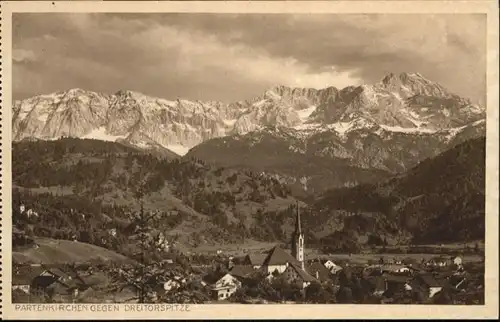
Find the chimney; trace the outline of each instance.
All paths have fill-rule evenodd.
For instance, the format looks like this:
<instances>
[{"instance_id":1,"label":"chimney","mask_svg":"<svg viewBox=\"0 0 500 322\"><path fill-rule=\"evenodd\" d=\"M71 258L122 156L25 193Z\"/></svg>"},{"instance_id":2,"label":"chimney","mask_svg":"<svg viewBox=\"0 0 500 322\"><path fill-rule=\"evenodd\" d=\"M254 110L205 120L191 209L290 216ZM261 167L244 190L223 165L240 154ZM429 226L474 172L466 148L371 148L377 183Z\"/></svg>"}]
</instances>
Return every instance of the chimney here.
<instances>
[{"instance_id":1,"label":"chimney","mask_svg":"<svg viewBox=\"0 0 500 322\"><path fill-rule=\"evenodd\" d=\"M319 279L319 271L316 271L316 279Z\"/></svg>"}]
</instances>

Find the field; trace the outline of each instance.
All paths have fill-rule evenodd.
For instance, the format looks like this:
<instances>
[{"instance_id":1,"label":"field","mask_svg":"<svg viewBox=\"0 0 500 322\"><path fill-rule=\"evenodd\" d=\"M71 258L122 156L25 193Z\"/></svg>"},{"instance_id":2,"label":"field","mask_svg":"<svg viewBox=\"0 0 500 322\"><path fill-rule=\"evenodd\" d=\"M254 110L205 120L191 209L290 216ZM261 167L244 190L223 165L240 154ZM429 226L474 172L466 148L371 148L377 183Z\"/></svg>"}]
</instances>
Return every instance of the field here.
<instances>
[{"instance_id":1,"label":"field","mask_svg":"<svg viewBox=\"0 0 500 322\"><path fill-rule=\"evenodd\" d=\"M397 259L412 258L419 262L423 259L426 261L434 257L441 256L451 256L461 252L465 244L448 244L444 245L423 245L421 246L436 249L436 253L414 253L394 252L368 253L350 254L336 253L328 255L322 253L316 249L306 249L306 259L310 260L318 258L326 258L343 262L348 261L353 264L365 264L369 262L377 261L382 257L385 259ZM251 253L261 253L270 249L276 245L276 243L270 242L263 242L252 240L247 240L244 244L222 245L205 245L189 249L190 252L208 254L212 254L220 249L225 255L242 256ZM464 262L480 262L483 257L479 254L460 254L463 258ZM478 243L480 251L484 250L484 243ZM472 249L476 243L470 243L466 245ZM404 250L405 246L400 248Z\"/></svg>"},{"instance_id":2,"label":"field","mask_svg":"<svg viewBox=\"0 0 500 322\"><path fill-rule=\"evenodd\" d=\"M20 263L39 263L48 264L71 263L73 262L78 263L94 260L119 262L122 261L128 261L126 257L115 252L90 244L65 240L58 240L46 238L36 238L35 243L40 247L36 248L30 247L32 248L21 249L13 251L13 261Z\"/></svg>"},{"instance_id":3,"label":"field","mask_svg":"<svg viewBox=\"0 0 500 322\"><path fill-rule=\"evenodd\" d=\"M365 264L374 261L378 261L381 257L385 259L399 259L410 258L415 259L418 263L423 259L427 261L434 257L442 255L447 256L447 254L441 254L439 255L435 254L417 253L413 254L399 253L384 253L378 254L379 253L375 254L333 254L330 256L323 255L315 256L311 254L306 255L306 259L313 259L317 257L323 257L328 258L334 261L348 261L353 264ZM480 262L482 258L478 255L464 255L463 258L464 262Z\"/></svg>"},{"instance_id":4,"label":"field","mask_svg":"<svg viewBox=\"0 0 500 322\"><path fill-rule=\"evenodd\" d=\"M273 242L265 242L252 240L248 240L243 244L217 245L202 245L196 248L191 248L189 251L196 253L204 253L206 254L210 253L214 253L218 250L222 250L224 254L229 255L237 256L241 256L250 253L257 253L269 250L277 244Z\"/></svg>"}]
</instances>

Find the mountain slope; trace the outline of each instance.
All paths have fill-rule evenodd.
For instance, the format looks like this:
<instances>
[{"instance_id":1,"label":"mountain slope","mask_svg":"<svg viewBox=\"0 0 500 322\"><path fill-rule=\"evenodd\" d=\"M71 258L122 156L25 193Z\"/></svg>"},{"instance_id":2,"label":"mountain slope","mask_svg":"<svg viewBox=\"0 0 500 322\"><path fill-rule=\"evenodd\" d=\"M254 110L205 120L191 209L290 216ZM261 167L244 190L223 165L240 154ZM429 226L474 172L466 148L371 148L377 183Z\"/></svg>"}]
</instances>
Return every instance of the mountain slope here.
<instances>
[{"instance_id":1,"label":"mountain slope","mask_svg":"<svg viewBox=\"0 0 500 322\"><path fill-rule=\"evenodd\" d=\"M484 239L485 211L485 137L466 141L432 159L427 159L406 173L377 185L363 185L348 189L337 189L326 192L314 205L309 219L313 222L323 222L326 227L330 221L346 225L350 230L382 234L386 232L397 233L391 230L395 227L412 235L414 243L429 243L452 242L479 239ZM379 224L391 224L392 228L384 230ZM342 214L349 214L341 220Z\"/></svg>"},{"instance_id":2,"label":"mountain slope","mask_svg":"<svg viewBox=\"0 0 500 322\"><path fill-rule=\"evenodd\" d=\"M209 140L195 147L187 154L187 158L195 157L225 167L242 167L274 175L294 187L297 191L304 190L311 194L320 193L328 188L350 186L366 183L373 183L397 173L403 173L427 158L433 157L446 150L471 138L485 134L485 122L480 120L463 127L426 133L398 132L387 130L377 124L359 120L352 123L349 131L341 135L335 130L326 128L321 132L304 137L296 129L269 127L245 134Z\"/></svg>"},{"instance_id":3,"label":"mountain slope","mask_svg":"<svg viewBox=\"0 0 500 322\"><path fill-rule=\"evenodd\" d=\"M288 188L273 178L250 172L213 167L198 160L170 160L143 153L117 143L66 138L52 141L23 141L13 143L13 181L13 219L19 229L34 230L36 236L68 239L75 235L79 241L94 243L99 246L105 246L101 239L109 239L108 229L116 228L122 238L114 242L109 241L106 245L127 244L127 224L130 212L138 210L142 201L146 210L158 212L158 221L154 226L185 246L216 242L221 243L241 243L245 238L270 239L282 238L281 226L283 222L293 218L292 213L286 219L281 212L296 203ZM26 218L19 210L21 206L44 215L34 222ZM141 201L135 198L140 186L144 195ZM275 215L277 219L270 224L266 219Z\"/></svg>"}]
</instances>

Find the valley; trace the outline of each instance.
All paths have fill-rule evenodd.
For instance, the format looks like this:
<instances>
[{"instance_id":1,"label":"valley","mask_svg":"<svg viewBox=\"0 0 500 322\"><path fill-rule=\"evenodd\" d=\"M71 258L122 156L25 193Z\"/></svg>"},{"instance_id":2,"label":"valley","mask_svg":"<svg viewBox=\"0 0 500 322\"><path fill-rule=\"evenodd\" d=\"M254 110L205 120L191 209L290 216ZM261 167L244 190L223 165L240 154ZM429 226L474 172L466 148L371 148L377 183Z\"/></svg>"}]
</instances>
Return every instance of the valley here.
<instances>
[{"instance_id":1,"label":"valley","mask_svg":"<svg viewBox=\"0 0 500 322\"><path fill-rule=\"evenodd\" d=\"M432 273L451 284L450 275L462 277L461 264L442 272L432 264L439 257L446 261L459 257L473 267L473 292L482 287L479 266L484 264L485 218L485 109L451 93L417 73L388 74L376 84L338 89L332 87L319 90L278 86L248 101L229 103L158 99L127 90L110 95L77 89L16 101L13 106L12 181L13 261L18 267L42 265L70 266L86 275L95 267L106 276L106 288L100 294L121 296L117 282L133 278L138 265L150 265L154 276L163 278L159 285L181 278L179 293L164 292L169 301L210 301L205 288L191 284L224 276L237 257L241 265L260 267L264 258L274 252L293 252L294 243L290 238L300 218L307 265L313 267L330 259L345 269L351 265L368 285L372 279L361 274L362 268L381 261L400 262L403 257L420 263L413 277ZM336 273L328 274L326 290L341 285L354 289L357 281L338 282ZM267 284L256 293L267 299L275 299ZM247 262L250 255L260 257L259 265ZM361 294L357 301L369 301ZM342 291L335 289L336 296L342 297Z\"/></svg>"}]
</instances>

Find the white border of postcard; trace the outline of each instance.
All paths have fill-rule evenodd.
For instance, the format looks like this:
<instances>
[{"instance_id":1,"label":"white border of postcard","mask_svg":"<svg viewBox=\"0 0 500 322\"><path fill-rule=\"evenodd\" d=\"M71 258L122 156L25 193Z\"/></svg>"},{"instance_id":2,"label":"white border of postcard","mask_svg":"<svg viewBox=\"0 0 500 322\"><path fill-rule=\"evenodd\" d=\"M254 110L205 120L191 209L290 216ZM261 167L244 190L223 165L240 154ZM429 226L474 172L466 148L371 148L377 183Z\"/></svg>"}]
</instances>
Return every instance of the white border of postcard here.
<instances>
[{"instance_id":1,"label":"white border of postcard","mask_svg":"<svg viewBox=\"0 0 500 322\"><path fill-rule=\"evenodd\" d=\"M493 0L457 1L395 1L228 1L224 2L210 1L163 1L4 1L0 3L1 19L1 84L2 88L1 133L1 177L2 219L1 231L2 291L1 314L4 319L126 319L183 319L252 318L256 319L341 318L493 318L498 317L498 119L498 2ZM488 67L487 123L486 202L485 305L479 306L431 305L291 305L282 304L272 305L174 305L170 304L158 305L140 304L136 305L114 304L31 304L25 307L11 303L11 218L10 214L11 204L11 99L12 69L11 65L12 25L11 17L13 12L167 12L258 13L455 13L487 13L488 53L487 61Z\"/></svg>"}]
</instances>

